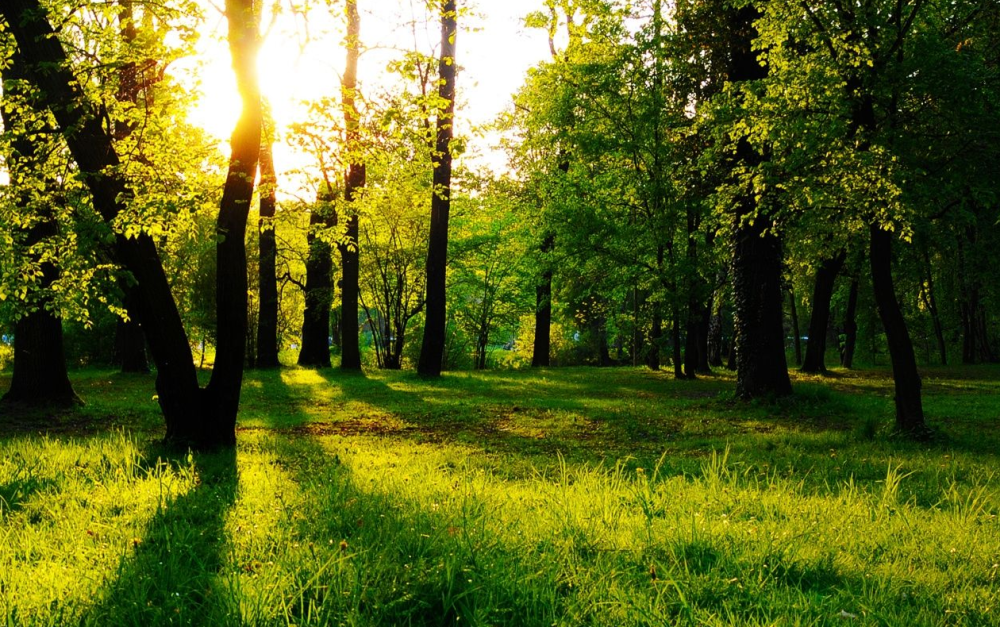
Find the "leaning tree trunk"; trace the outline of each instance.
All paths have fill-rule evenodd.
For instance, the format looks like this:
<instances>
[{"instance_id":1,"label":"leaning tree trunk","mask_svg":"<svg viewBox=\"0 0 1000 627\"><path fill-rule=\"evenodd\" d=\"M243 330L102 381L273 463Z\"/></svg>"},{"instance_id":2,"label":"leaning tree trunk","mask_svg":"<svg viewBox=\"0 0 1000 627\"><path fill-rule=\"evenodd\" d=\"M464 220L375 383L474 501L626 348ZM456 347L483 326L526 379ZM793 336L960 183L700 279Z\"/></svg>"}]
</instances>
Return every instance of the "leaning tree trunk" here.
<instances>
[{"instance_id":1,"label":"leaning tree trunk","mask_svg":"<svg viewBox=\"0 0 1000 627\"><path fill-rule=\"evenodd\" d=\"M277 283L277 244L274 219L276 214L276 179L273 158L273 121L268 119L265 123L262 138L259 164L261 187L259 194L259 262L258 266L259 296L259 308L257 332L257 354L256 367L261 368L275 368L280 366L278 339L279 297Z\"/></svg>"},{"instance_id":2,"label":"leaning tree trunk","mask_svg":"<svg viewBox=\"0 0 1000 627\"><path fill-rule=\"evenodd\" d=\"M14 346L14 366L10 390L3 396L3 401L35 406L69 406L78 401L67 374L63 341L63 332L60 318L45 307L52 301L45 293L59 277L59 270L51 261L44 261L39 265L42 275L39 287L42 293L36 305L37 309L18 320L15 327ZM18 94L28 99L27 91L20 85L27 75L23 55L14 53L4 74L3 100L0 104L0 113L6 132L14 134L6 164L14 178L30 179L39 175L41 156L28 128L21 128L21 123L29 121L18 116L29 104L14 102ZM39 211L38 220L24 235L24 248L28 250L57 234L57 225L49 207ZM29 205L30 199L26 196L19 201L26 209ZM35 264L41 261L36 254L30 253Z\"/></svg>"},{"instance_id":3,"label":"leaning tree trunk","mask_svg":"<svg viewBox=\"0 0 1000 627\"><path fill-rule=\"evenodd\" d=\"M437 117L430 230L426 268L427 277L424 333L418 365L418 371L421 376L440 377L443 363L446 329L446 282L449 215L450 211L452 163L451 144L453 133L456 87L455 43L457 32L456 0L444 0L441 16L441 46L439 68L439 97L444 104Z\"/></svg>"},{"instance_id":4,"label":"leaning tree trunk","mask_svg":"<svg viewBox=\"0 0 1000 627\"><path fill-rule=\"evenodd\" d=\"M874 290L877 307L888 342L893 371L895 386L896 425L898 430L912 435L921 436L926 434L920 391L921 381L917 368L914 352L903 314L896 298L891 270L892 262L891 256L892 234L876 225L871 227L870 252L870 263Z\"/></svg>"},{"instance_id":5,"label":"leaning tree trunk","mask_svg":"<svg viewBox=\"0 0 1000 627\"><path fill-rule=\"evenodd\" d=\"M784 348L782 293L782 246L771 219L758 204L754 190L744 189L738 193L734 233L734 251L732 264L736 359L737 371L736 396L742 399L787 395L792 393ZM757 34L753 23L762 15L753 4L729 11L732 41L729 80L735 83L765 79L768 73L751 45ZM745 168L753 170L765 160L746 137L741 137L737 143L735 160Z\"/></svg>"},{"instance_id":6,"label":"leaning tree trunk","mask_svg":"<svg viewBox=\"0 0 1000 627\"><path fill-rule=\"evenodd\" d=\"M359 200L366 184L366 166L360 159L359 135L360 123L356 101L357 69L360 46L360 20L356 0L347 0L345 7L347 19L346 63L342 86L342 102L344 111L347 146L350 160L345 176L345 199L349 203L346 228L346 242L338 246L342 260L341 303L340 327L341 369L357 370L361 368L359 315L360 273L359 224L358 212L353 203Z\"/></svg>"},{"instance_id":7,"label":"leaning tree trunk","mask_svg":"<svg viewBox=\"0 0 1000 627\"><path fill-rule=\"evenodd\" d=\"M822 261L816 273L812 303L812 314L810 320L809 333L805 358L801 368L802 372L813 373L826 373L825 358L827 334L830 318L830 306L837 276L840 272L846 259L846 251L841 251L835 257Z\"/></svg>"},{"instance_id":8,"label":"leaning tree trunk","mask_svg":"<svg viewBox=\"0 0 1000 627\"><path fill-rule=\"evenodd\" d=\"M250 0L227 0L231 50L244 107L233 136L231 161L219 213L218 230L222 240L217 248L220 288L218 302L220 339L215 369L208 388L201 390L187 337L152 237L142 234L134 238L116 237L115 250L118 259L137 281L142 302L143 326L157 370L157 396L167 424L167 440L177 445L201 448L235 444L235 427L245 348L247 289L244 237L260 143L260 104L254 69L257 44L256 24ZM66 53L47 19L39 0L3 0L0 13L25 60L29 76L56 119L92 197L94 207L106 223L114 223L132 192L119 170L121 164L110 135L69 69Z\"/></svg>"}]
</instances>

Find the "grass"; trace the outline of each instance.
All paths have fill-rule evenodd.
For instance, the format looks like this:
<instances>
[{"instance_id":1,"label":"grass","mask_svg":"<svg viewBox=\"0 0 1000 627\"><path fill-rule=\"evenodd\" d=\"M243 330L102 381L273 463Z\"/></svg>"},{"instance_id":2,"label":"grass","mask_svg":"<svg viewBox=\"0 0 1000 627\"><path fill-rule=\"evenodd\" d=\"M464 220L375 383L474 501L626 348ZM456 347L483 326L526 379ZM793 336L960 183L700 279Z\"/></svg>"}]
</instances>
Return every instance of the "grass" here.
<instances>
[{"instance_id":1,"label":"grass","mask_svg":"<svg viewBox=\"0 0 1000 627\"><path fill-rule=\"evenodd\" d=\"M173 455L155 443L163 432L150 378L88 370L75 373L74 382L87 406L49 419L45 434L26 416L0 420L0 625L1000 625L1000 495L996 479L1000 434L1000 369L982 367L925 371L925 407L937 441L921 445L892 437L892 380L885 371L843 372L822 378L796 377L796 397L773 404L736 404L728 374L684 382L636 369L555 369L536 372L453 373L433 382L405 373L344 374L297 369L247 374L237 453Z\"/></svg>"}]
</instances>

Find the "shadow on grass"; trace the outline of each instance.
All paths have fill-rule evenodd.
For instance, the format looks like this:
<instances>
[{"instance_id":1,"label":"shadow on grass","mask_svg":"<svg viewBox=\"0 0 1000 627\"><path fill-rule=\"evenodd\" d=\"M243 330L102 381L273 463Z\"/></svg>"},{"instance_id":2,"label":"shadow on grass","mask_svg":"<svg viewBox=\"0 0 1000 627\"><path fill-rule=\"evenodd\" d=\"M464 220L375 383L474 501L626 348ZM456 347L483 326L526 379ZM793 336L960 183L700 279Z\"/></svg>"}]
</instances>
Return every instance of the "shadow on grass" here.
<instances>
[{"instance_id":1,"label":"shadow on grass","mask_svg":"<svg viewBox=\"0 0 1000 627\"><path fill-rule=\"evenodd\" d=\"M146 451L145 460L164 460L184 472L197 472L197 483L189 492L178 496L163 495L157 510L141 538L132 539L133 553L123 558L117 571L97 595L95 603L81 623L92 625L228 625L239 610L228 606L226 593L218 589L217 575L223 564L224 528L226 515L236 500L238 482L235 450L183 457L174 456L157 444Z\"/></svg>"}]
</instances>

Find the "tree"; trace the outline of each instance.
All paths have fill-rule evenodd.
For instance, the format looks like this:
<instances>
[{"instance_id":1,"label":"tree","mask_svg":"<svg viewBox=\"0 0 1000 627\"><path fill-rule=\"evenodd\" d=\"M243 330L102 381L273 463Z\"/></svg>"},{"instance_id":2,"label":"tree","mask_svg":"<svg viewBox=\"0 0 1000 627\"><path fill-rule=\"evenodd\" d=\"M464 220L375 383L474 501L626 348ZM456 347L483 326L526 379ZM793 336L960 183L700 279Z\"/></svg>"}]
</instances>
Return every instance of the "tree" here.
<instances>
[{"instance_id":1,"label":"tree","mask_svg":"<svg viewBox=\"0 0 1000 627\"><path fill-rule=\"evenodd\" d=\"M243 370L246 331L247 283L244 237L260 147L261 107L255 71L257 28L251 0L226 0L230 44L238 86L244 106L232 138L232 153L217 222L219 340L215 368L207 388L199 388L190 347L153 239L148 232L138 232L131 238L119 233L115 238L116 259L136 278L142 300L143 326L157 369L157 397L167 423L167 440L175 444L202 448L235 444L235 427ZM121 163L110 133L102 124L101 116L82 90L61 43L49 22L39 0L11 0L0 6L0 15L24 58L27 75L54 116L92 196L93 205L105 222L113 224L133 197L128 181L116 168Z\"/></svg>"},{"instance_id":2,"label":"tree","mask_svg":"<svg viewBox=\"0 0 1000 627\"><path fill-rule=\"evenodd\" d=\"M36 406L69 406L79 401L68 378L64 348L62 322L50 291L59 278L59 269L52 254L44 251L46 241L56 237L59 227L51 204L57 201L50 188L54 182L45 172L46 148L39 143L52 130L47 114L33 111L31 89L24 83L25 69L23 56L15 52L10 58L8 66L3 72L3 97L0 108L7 144L6 164L12 183L17 189L11 198L4 200L17 203L17 209L25 214L17 236L21 241L20 252L30 266L30 273L37 283L32 290L33 300L20 315L16 322L14 338L14 366L10 389L3 395L2 402ZM20 300L25 301L29 295L27 289Z\"/></svg>"},{"instance_id":3,"label":"tree","mask_svg":"<svg viewBox=\"0 0 1000 627\"><path fill-rule=\"evenodd\" d=\"M347 19L346 64L342 85L342 97L345 125L345 137L349 158L345 176L345 189L344 198L348 210L345 239L337 245L342 257L341 306L340 324L341 332L341 368L351 370L361 369L361 360L359 341L359 275L360 253L358 237L359 233L359 217L357 209L353 204L358 200L366 184L366 165L359 159L361 155L357 146L360 136L360 117L356 101L357 79L357 68L360 46L360 20L356 0L346 0L345 7Z\"/></svg>"},{"instance_id":4,"label":"tree","mask_svg":"<svg viewBox=\"0 0 1000 627\"><path fill-rule=\"evenodd\" d=\"M430 232L426 267L427 277L427 294L425 302L425 324L418 369L422 376L435 377L440 375L443 363L446 325L446 287L448 236L448 224L452 190L451 185L452 163L451 142L453 135L457 69L455 57L455 42L457 34L457 13L456 0L444 0L441 11L441 45L439 67L439 107L436 123L437 134L434 162L433 191L431 210Z\"/></svg>"},{"instance_id":5,"label":"tree","mask_svg":"<svg viewBox=\"0 0 1000 627\"><path fill-rule=\"evenodd\" d=\"M277 206L276 189L277 184L273 159L274 122L266 115L263 127L260 156L259 223L259 248L258 273L259 307L257 333L257 351L256 368L274 368L279 366L278 328L279 316L279 295L277 281L277 240L274 220Z\"/></svg>"}]
</instances>

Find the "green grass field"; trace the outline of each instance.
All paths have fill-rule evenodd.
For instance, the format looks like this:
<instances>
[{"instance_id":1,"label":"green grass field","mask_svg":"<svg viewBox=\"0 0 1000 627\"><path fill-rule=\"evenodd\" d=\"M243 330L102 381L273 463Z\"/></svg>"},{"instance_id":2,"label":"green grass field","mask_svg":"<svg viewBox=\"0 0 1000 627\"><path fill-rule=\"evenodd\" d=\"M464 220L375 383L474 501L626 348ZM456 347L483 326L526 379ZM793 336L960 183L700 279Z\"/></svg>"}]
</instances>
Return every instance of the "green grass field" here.
<instances>
[{"instance_id":1,"label":"green grass field","mask_svg":"<svg viewBox=\"0 0 1000 627\"><path fill-rule=\"evenodd\" d=\"M24 415L0 418L0 623L7 625L540 625L1000 625L1000 484L996 478L1000 437L1000 368L925 370L925 409L937 438L925 445L892 436L892 381L886 371L836 372L826 379L796 377L796 397L773 405L734 403L728 374L687 382L637 369L555 369L537 372L454 373L431 383L406 373L343 374L296 369L247 374L237 453L173 454L156 444L163 432L151 378L88 370L73 375L86 407L55 417L44 434Z\"/></svg>"}]
</instances>

